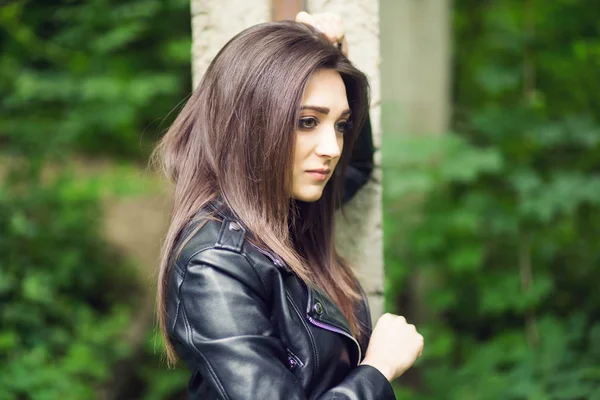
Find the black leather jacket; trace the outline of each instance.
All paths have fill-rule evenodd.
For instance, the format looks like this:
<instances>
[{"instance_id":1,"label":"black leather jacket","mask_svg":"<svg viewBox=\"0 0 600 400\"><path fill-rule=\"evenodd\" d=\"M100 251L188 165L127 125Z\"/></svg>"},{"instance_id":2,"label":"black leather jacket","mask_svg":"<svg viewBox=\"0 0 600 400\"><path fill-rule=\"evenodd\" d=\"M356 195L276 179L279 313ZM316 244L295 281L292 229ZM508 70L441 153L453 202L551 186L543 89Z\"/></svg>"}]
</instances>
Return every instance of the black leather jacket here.
<instances>
[{"instance_id":1,"label":"black leather jacket","mask_svg":"<svg viewBox=\"0 0 600 400\"><path fill-rule=\"evenodd\" d=\"M372 327L367 299L363 291L358 311L361 323L367 327L367 338L360 344L350 333L347 321L337 306L321 291L308 287L276 256L254 246L246 240L246 231L227 211L218 206L217 220L208 220L184 247L170 272L167 293L168 333L177 353L192 372L189 387L189 399L264 399L395 400L391 384L376 368L359 364L364 357ZM353 194L357 189L351 187L347 192ZM361 150L372 152L372 146Z\"/></svg>"}]
</instances>

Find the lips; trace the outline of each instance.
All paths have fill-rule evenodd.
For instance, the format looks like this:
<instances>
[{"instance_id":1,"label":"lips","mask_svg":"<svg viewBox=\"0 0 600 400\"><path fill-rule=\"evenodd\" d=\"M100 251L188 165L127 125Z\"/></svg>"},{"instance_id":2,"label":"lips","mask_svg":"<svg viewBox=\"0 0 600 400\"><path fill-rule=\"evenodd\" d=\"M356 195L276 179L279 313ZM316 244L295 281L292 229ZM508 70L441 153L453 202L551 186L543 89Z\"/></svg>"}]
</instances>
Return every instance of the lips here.
<instances>
[{"instance_id":1,"label":"lips","mask_svg":"<svg viewBox=\"0 0 600 400\"><path fill-rule=\"evenodd\" d=\"M316 169L312 170L308 170L306 171L314 180L319 181L324 181L328 178L331 171L332 170L326 169Z\"/></svg>"},{"instance_id":2,"label":"lips","mask_svg":"<svg viewBox=\"0 0 600 400\"><path fill-rule=\"evenodd\" d=\"M307 170L307 172L314 173L318 173L322 174L327 175L329 174L331 170L329 169L314 169L310 170Z\"/></svg>"}]
</instances>

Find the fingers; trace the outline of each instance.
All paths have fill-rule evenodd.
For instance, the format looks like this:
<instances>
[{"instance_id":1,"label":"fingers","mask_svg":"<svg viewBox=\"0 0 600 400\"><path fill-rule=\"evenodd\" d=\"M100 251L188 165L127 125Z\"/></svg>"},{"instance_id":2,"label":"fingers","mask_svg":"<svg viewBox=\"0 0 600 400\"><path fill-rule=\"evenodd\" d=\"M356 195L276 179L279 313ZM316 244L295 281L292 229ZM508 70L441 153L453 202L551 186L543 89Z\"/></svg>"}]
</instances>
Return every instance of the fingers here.
<instances>
[{"instance_id":1,"label":"fingers","mask_svg":"<svg viewBox=\"0 0 600 400\"><path fill-rule=\"evenodd\" d=\"M323 26L316 17L304 11L300 11L296 16L295 21L298 22L308 24L314 27L318 30L325 34L328 40L331 41L329 29L327 29L327 26Z\"/></svg>"},{"instance_id":2,"label":"fingers","mask_svg":"<svg viewBox=\"0 0 600 400\"><path fill-rule=\"evenodd\" d=\"M405 332L409 332L413 342L418 350L417 358L421 356L423 351L424 343L424 339L422 335L418 332L417 327L413 324L408 323L405 317L400 315L396 315L391 313L384 313L379 319L385 324L391 323L400 325Z\"/></svg>"},{"instance_id":3,"label":"fingers","mask_svg":"<svg viewBox=\"0 0 600 400\"><path fill-rule=\"evenodd\" d=\"M318 26L318 24L314 17L310 14L304 11L300 11L296 16L295 20L296 22L305 23L311 25L320 30L322 30Z\"/></svg>"},{"instance_id":4,"label":"fingers","mask_svg":"<svg viewBox=\"0 0 600 400\"><path fill-rule=\"evenodd\" d=\"M419 347L419 351L417 357L418 358L420 358L422 354L424 346L424 339L422 335L417 333L417 339Z\"/></svg>"},{"instance_id":5,"label":"fingers","mask_svg":"<svg viewBox=\"0 0 600 400\"><path fill-rule=\"evenodd\" d=\"M339 15L332 13L319 13L312 15L318 25L324 29L324 33L329 37L336 40L341 41L345 35L345 30L344 26L343 21Z\"/></svg>"},{"instance_id":6,"label":"fingers","mask_svg":"<svg viewBox=\"0 0 600 400\"><path fill-rule=\"evenodd\" d=\"M380 318L381 319L386 319L399 321L400 323L407 324L407 321L405 317L401 315L392 314L392 313L387 312L383 314L382 314Z\"/></svg>"},{"instance_id":7,"label":"fingers","mask_svg":"<svg viewBox=\"0 0 600 400\"><path fill-rule=\"evenodd\" d=\"M343 20L337 14L331 13L319 13L312 15L306 12L302 11L296 15L295 21L298 22L309 24L313 26L325 34L325 35L329 41L345 54L347 54L347 42L345 38L345 30Z\"/></svg>"}]
</instances>

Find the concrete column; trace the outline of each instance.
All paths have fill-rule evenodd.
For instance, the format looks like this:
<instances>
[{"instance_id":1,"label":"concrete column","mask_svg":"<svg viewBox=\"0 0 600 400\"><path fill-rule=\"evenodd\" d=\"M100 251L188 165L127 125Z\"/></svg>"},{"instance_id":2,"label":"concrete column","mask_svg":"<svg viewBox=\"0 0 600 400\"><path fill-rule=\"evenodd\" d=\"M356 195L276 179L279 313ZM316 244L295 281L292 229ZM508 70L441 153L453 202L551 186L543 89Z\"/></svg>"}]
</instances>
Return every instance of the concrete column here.
<instances>
[{"instance_id":1,"label":"concrete column","mask_svg":"<svg viewBox=\"0 0 600 400\"><path fill-rule=\"evenodd\" d=\"M370 113L376 150L375 157L376 166L372 179L345 208L346 219L339 214L336 221L337 227L336 231L338 250L352 263L369 299L373 322L384 312L384 283L381 191L380 148L381 139L380 108L380 75L379 0L307 0L307 11L311 13L332 12L341 16L344 22L349 50L349 57L357 67L368 75L371 87L371 102Z\"/></svg>"},{"instance_id":2,"label":"concrete column","mask_svg":"<svg viewBox=\"0 0 600 400\"><path fill-rule=\"evenodd\" d=\"M193 42L192 49L193 87L195 88L212 60L223 46L236 34L244 29L256 24L269 21L271 17L271 0L191 0L192 28Z\"/></svg>"},{"instance_id":3,"label":"concrete column","mask_svg":"<svg viewBox=\"0 0 600 400\"><path fill-rule=\"evenodd\" d=\"M440 136L449 131L449 123L451 112L450 94L451 54L451 32L452 0L381 0L381 46L383 57L381 72L386 84L382 87L383 141L394 136L400 137ZM440 283L435 281L436 277L430 274L426 275L417 267L416 271L411 275L404 303L398 304L400 313L408 316L409 320L416 324L432 321L435 317L425 301L425 294ZM413 207L413 215L418 216L421 211L418 204L413 201L404 205Z\"/></svg>"},{"instance_id":4,"label":"concrete column","mask_svg":"<svg viewBox=\"0 0 600 400\"><path fill-rule=\"evenodd\" d=\"M388 135L410 135L429 134L438 135L447 131L450 117L450 82L451 0L381 0L381 27L382 33L381 46L384 57L381 70L386 83L382 91L382 101L384 117L383 131Z\"/></svg>"}]
</instances>

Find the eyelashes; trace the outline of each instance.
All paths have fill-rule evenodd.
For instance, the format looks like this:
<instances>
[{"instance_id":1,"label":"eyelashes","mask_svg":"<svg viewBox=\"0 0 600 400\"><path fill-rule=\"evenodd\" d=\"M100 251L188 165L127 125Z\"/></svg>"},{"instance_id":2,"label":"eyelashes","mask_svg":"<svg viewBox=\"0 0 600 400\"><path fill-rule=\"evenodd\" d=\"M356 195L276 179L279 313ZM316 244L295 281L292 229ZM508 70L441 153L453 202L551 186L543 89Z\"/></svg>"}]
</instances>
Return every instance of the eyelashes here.
<instances>
[{"instance_id":1,"label":"eyelashes","mask_svg":"<svg viewBox=\"0 0 600 400\"><path fill-rule=\"evenodd\" d=\"M349 134L352 132L354 126L352 120L347 120L343 121L340 121L344 123L344 128L343 126L344 132L344 133Z\"/></svg>"},{"instance_id":2,"label":"eyelashes","mask_svg":"<svg viewBox=\"0 0 600 400\"><path fill-rule=\"evenodd\" d=\"M299 119L298 128L302 130L306 130L306 131L314 129L318 126L319 122L317 118L313 117L303 117ZM347 134L352 131L353 125L351 120L343 120L336 122L335 127L336 131L342 134Z\"/></svg>"},{"instance_id":3,"label":"eyelashes","mask_svg":"<svg viewBox=\"0 0 600 400\"><path fill-rule=\"evenodd\" d=\"M300 118L299 123L298 125L300 129L306 130L310 130L315 128L318 124L318 122L316 118L312 117L302 117L304 118Z\"/></svg>"}]
</instances>

